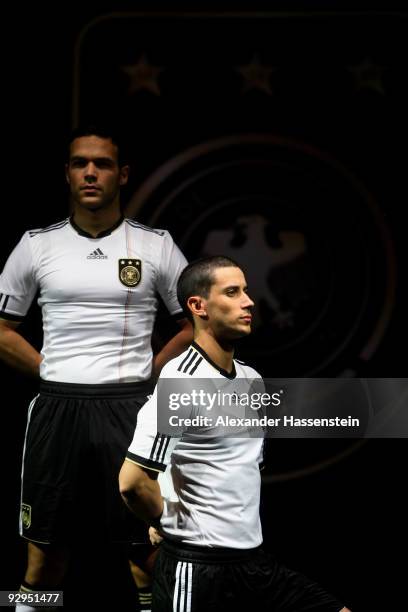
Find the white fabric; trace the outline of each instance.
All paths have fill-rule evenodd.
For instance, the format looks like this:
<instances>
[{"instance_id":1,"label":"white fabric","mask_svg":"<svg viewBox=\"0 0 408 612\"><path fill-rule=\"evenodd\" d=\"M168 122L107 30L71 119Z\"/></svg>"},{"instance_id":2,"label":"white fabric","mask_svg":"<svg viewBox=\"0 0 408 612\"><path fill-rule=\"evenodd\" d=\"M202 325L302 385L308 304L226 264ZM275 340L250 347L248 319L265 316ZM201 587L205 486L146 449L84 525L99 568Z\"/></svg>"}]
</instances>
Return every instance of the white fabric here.
<instances>
[{"instance_id":1,"label":"white fabric","mask_svg":"<svg viewBox=\"0 0 408 612\"><path fill-rule=\"evenodd\" d=\"M26 232L8 259L0 279L0 317L17 318L25 316L38 290L38 303L42 309L44 331L43 356L40 373L42 379L51 381L92 384L142 381L149 378L152 364L151 335L158 304L157 293L161 296L171 315L181 311L176 294L177 279L187 262L167 231L147 228L131 220L125 220L108 235L100 238L92 238L79 234L68 220L45 229ZM141 279L138 285L133 287L124 286L119 277L119 262L128 258L141 260Z\"/></svg>"},{"instance_id":2,"label":"white fabric","mask_svg":"<svg viewBox=\"0 0 408 612\"><path fill-rule=\"evenodd\" d=\"M129 460L148 468L166 472L159 475L159 482L164 500L164 510L161 521L161 528L167 537L185 543L207 546L246 549L258 546L263 542L259 515L260 485L259 465L262 460L263 438L243 437L238 438L214 436L210 437L198 436L186 429L178 439L157 435L157 385L153 395L140 411L134 437L126 455ZM179 379L224 379L226 384L225 391L233 391L234 381L226 378L193 346L181 355L167 363L161 373L160 378ZM234 360L237 379L259 379L260 375L253 369ZM185 372L179 369L182 363L190 364Z\"/></svg>"}]
</instances>

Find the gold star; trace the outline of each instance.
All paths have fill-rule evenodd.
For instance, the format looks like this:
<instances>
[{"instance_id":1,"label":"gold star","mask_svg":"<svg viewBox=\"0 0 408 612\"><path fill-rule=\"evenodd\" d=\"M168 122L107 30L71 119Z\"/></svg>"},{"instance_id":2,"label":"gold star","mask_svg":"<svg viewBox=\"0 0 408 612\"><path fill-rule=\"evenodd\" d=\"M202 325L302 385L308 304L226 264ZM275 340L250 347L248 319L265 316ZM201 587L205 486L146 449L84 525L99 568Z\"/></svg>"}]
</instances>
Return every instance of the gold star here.
<instances>
[{"instance_id":1,"label":"gold star","mask_svg":"<svg viewBox=\"0 0 408 612\"><path fill-rule=\"evenodd\" d=\"M243 76L244 81L242 89L243 94L252 89L258 89L269 95L273 94L270 84L270 74L277 69L273 67L262 65L257 55L254 55L250 63L237 67L236 70Z\"/></svg>"},{"instance_id":2,"label":"gold star","mask_svg":"<svg viewBox=\"0 0 408 612\"><path fill-rule=\"evenodd\" d=\"M352 73L354 80L354 86L356 91L367 90L371 90L383 95L385 95L384 85L382 81L384 67L374 63L370 58L365 58L361 63L348 67L348 70Z\"/></svg>"},{"instance_id":3,"label":"gold star","mask_svg":"<svg viewBox=\"0 0 408 612\"><path fill-rule=\"evenodd\" d=\"M130 78L129 89L129 95L142 90L148 91L158 96L161 94L158 82L159 74L163 71L163 67L154 66L149 63L145 54L142 55L136 64L122 66L121 70L127 74Z\"/></svg>"}]
</instances>

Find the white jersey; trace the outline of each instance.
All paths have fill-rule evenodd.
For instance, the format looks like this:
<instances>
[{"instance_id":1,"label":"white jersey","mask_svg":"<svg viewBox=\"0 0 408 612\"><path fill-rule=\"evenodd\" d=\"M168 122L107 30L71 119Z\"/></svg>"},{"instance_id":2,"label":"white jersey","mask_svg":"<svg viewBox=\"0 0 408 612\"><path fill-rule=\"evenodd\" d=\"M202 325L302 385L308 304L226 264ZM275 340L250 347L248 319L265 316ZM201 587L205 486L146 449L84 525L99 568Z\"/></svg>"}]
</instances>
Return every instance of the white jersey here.
<instances>
[{"instance_id":1,"label":"white jersey","mask_svg":"<svg viewBox=\"0 0 408 612\"><path fill-rule=\"evenodd\" d=\"M157 386L152 396L139 412L138 421L133 440L128 450L126 459L146 468L159 471L159 482L164 504L161 527L166 537L179 542L202 546L247 549L259 546L263 542L259 511L261 480L259 466L262 460L263 438L205 437L196 435L192 429L186 429L179 438L170 438L157 432ZM160 374L160 378L177 379L195 378L208 379L260 379L260 375L253 369L234 360L234 371L230 374L218 368L198 345L194 343L187 351L167 363Z\"/></svg>"},{"instance_id":2,"label":"white jersey","mask_svg":"<svg viewBox=\"0 0 408 612\"><path fill-rule=\"evenodd\" d=\"M26 232L10 256L0 277L0 318L20 320L25 316L36 294L42 311L44 335L40 375L43 380L73 383L98 384L144 381L150 377L152 364L151 335L160 295L171 315L181 313L176 294L177 279L187 262L167 231L151 229L129 219L123 219L111 229L94 238L81 230L69 219L46 228Z\"/></svg>"}]
</instances>

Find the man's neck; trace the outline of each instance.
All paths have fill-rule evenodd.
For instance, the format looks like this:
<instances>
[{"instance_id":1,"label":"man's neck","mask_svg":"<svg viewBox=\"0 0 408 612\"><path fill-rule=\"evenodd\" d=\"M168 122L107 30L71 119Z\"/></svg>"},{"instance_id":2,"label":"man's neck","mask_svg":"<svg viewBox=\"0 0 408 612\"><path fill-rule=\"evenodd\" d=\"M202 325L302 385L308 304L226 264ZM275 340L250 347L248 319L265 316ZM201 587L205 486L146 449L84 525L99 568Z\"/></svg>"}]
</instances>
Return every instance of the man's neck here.
<instances>
[{"instance_id":1,"label":"man's neck","mask_svg":"<svg viewBox=\"0 0 408 612\"><path fill-rule=\"evenodd\" d=\"M73 219L76 225L84 231L96 237L102 232L114 226L118 222L122 215L118 204L118 206L93 211L78 207L74 210Z\"/></svg>"},{"instance_id":2,"label":"man's neck","mask_svg":"<svg viewBox=\"0 0 408 612\"><path fill-rule=\"evenodd\" d=\"M194 340L207 354L214 363L222 369L228 372L232 372L233 366L234 346L229 342L224 342L217 339L213 336L201 330L195 334Z\"/></svg>"}]
</instances>

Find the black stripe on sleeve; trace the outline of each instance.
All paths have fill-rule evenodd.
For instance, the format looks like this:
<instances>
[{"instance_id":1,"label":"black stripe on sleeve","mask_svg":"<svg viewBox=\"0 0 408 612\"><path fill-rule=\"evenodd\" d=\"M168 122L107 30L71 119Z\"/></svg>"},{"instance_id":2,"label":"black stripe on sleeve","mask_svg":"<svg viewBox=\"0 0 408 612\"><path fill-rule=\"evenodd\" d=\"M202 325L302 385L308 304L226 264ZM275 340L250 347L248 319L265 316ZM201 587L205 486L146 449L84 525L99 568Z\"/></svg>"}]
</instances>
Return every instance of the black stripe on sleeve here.
<instances>
[{"instance_id":1,"label":"black stripe on sleeve","mask_svg":"<svg viewBox=\"0 0 408 612\"><path fill-rule=\"evenodd\" d=\"M183 373L187 373L188 368L190 367L196 358L198 358L198 354L195 352L194 352L191 358L186 365L183 370Z\"/></svg>"},{"instance_id":2,"label":"black stripe on sleeve","mask_svg":"<svg viewBox=\"0 0 408 612\"><path fill-rule=\"evenodd\" d=\"M34 230L29 230L29 233L30 237L34 237L38 234L45 233L56 230L61 229L67 225L69 221L70 220L66 219L56 224L54 224L45 228Z\"/></svg>"},{"instance_id":3,"label":"black stripe on sleeve","mask_svg":"<svg viewBox=\"0 0 408 612\"><path fill-rule=\"evenodd\" d=\"M162 462L164 461L168 446L169 446L170 438L169 436L166 436L165 442L163 446L162 452L160 456L158 456L158 460Z\"/></svg>"},{"instance_id":4,"label":"black stripe on sleeve","mask_svg":"<svg viewBox=\"0 0 408 612\"><path fill-rule=\"evenodd\" d=\"M182 361L177 369L179 371L181 371L185 363L189 358L193 350L193 349L191 346L186 356L183 361Z\"/></svg>"},{"instance_id":5,"label":"black stripe on sleeve","mask_svg":"<svg viewBox=\"0 0 408 612\"><path fill-rule=\"evenodd\" d=\"M163 230L155 229L157 228L152 228L134 221L130 219L125 219L128 224L135 228L154 233L160 236L163 236L165 232Z\"/></svg>"},{"instance_id":6,"label":"black stripe on sleeve","mask_svg":"<svg viewBox=\"0 0 408 612\"><path fill-rule=\"evenodd\" d=\"M6 307L10 296L6 294L4 302L2 306L2 307L1 311L6 310Z\"/></svg>"},{"instance_id":7,"label":"black stripe on sleeve","mask_svg":"<svg viewBox=\"0 0 408 612\"><path fill-rule=\"evenodd\" d=\"M0 311L0 319L8 320L12 321L19 322L23 321L25 317L13 314L10 314L3 311Z\"/></svg>"},{"instance_id":8,"label":"black stripe on sleeve","mask_svg":"<svg viewBox=\"0 0 408 612\"><path fill-rule=\"evenodd\" d=\"M188 373L191 375L193 375L200 363L202 362L203 358L201 355L194 365L192 369Z\"/></svg>"},{"instance_id":9,"label":"black stripe on sleeve","mask_svg":"<svg viewBox=\"0 0 408 612\"><path fill-rule=\"evenodd\" d=\"M165 435L161 435L161 437L159 447L156 453L152 458L154 460L160 461L165 458L164 457L170 438L170 437Z\"/></svg>"},{"instance_id":10,"label":"black stripe on sleeve","mask_svg":"<svg viewBox=\"0 0 408 612\"><path fill-rule=\"evenodd\" d=\"M157 433L154 441L150 455L150 459L153 459L155 452L157 444L160 438L160 434L158 433Z\"/></svg>"},{"instance_id":11,"label":"black stripe on sleeve","mask_svg":"<svg viewBox=\"0 0 408 612\"><path fill-rule=\"evenodd\" d=\"M0 312L0 318L7 320L18 322L22 321L25 317L23 316L5 312L8 302L10 296L6 294L0 294L0 305L1 303Z\"/></svg>"},{"instance_id":12,"label":"black stripe on sleeve","mask_svg":"<svg viewBox=\"0 0 408 612\"><path fill-rule=\"evenodd\" d=\"M131 461L138 464L142 467L156 471L164 472L166 469L166 465L162 463L145 458L135 454L128 451L125 456Z\"/></svg>"}]
</instances>

